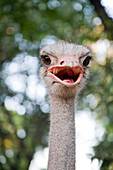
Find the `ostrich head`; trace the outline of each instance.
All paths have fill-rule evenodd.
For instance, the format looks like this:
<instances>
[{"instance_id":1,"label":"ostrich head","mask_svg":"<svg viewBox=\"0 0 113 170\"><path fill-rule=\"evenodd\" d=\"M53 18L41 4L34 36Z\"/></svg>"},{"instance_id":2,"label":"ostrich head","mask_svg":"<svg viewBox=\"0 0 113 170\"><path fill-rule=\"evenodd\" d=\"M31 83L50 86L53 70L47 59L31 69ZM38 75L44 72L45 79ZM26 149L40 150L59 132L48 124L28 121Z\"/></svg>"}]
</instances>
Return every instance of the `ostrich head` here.
<instances>
[{"instance_id":1,"label":"ostrich head","mask_svg":"<svg viewBox=\"0 0 113 170\"><path fill-rule=\"evenodd\" d=\"M52 95L66 98L73 97L78 93L85 83L87 79L88 75L88 69L87 67L91 58L90 54L90 50L88 48L81 45L76 45L74 44L61 41L62 42L57 42L56 44L50 45L43 47L41 51L40 52L40 56L42 60L43 64L40 71L41 76L44 80L47 86L50 96Z\"/></svg>"}]
</instances>

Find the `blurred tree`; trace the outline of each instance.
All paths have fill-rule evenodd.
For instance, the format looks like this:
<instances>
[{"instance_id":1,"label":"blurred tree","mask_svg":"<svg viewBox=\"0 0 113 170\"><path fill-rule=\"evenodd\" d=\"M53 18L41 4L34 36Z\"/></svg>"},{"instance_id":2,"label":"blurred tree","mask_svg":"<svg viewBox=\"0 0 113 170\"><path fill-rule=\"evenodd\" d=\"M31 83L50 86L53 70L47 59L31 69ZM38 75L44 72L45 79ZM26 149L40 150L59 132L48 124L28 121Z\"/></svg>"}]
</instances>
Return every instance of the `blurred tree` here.
<instances>
[{"instance_id":1,"label":"blurred tree","mask_svg":"<svg viewBox=\"0 0 113 170\"><path fill-rule=\"evenodd\" d=\"M59 39L63 39L77 43L87 45L91 48L93 43L100 39L112 39L113 35L112 27L113 23L111 18L106 13L104 8L101 4L99 0L96 1L92 0L74 0L70 1L66 0L10 0L1 0L0 3L0 75L0 152L0 170L19 169L28 169L32 157L37 148L47 146L47 140L49 120L47 112L49 112L46 98L44 99L39 94L42 88L39 77L37 76L40 60L35 58L40 48L47 43L50 43ZM99 142L97 146L94 147L95 154L92 159L97 158L98 160L102 160L102 167L104 170L113 169L113 157L111 148L113 147L113 118L112 114L113 106L113 98L112 100L113 92L113 78L112 74L113 70L113 42L108 40L103 42L108 45L105 53L106 57L102 63L95 55L96 64L93 62L91 69L91 80L88 84L88 88L85 92L87 98L90 94L97 99L97 104L94 108L88 101L84 103L85 98L83 98L83 102L81 105L83 108L87 106L91 109L94 114L96 119L100 120L105 130L105 134L102 141ZM37 92L37 96L35 96L35 89ZM35 63L37 63L37 68L36 68Z\"/></svg>"},{"instance_id":2,"label":"blurred tree","mask_svg":"<svg viewBox=\"0 0 113 170\"><path fill-rule=\"evenodd\" d=\"M107 31L107 36L111 41L113 38L113 32L111 31L113 27L113 22L112 18L109 17L105 11L104 7L101 5L101 1L97 0L98 1L92 0L90 0L91 4L94 5L95 9L95 10L100 18L101 18L105 28L106 33Z\"/></svg>"}]
</instances>

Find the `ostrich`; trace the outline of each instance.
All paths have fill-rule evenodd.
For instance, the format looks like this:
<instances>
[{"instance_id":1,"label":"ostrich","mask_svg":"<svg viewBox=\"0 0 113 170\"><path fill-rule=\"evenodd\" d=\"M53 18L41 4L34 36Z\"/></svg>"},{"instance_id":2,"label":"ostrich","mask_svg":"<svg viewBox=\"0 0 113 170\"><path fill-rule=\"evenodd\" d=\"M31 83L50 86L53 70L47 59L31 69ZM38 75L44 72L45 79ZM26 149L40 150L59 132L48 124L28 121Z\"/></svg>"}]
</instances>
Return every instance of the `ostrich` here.
<instances>
[{"instance_id":1,"label":"ostrich","mask_svg":"<svg viewBox=\"0 0 113 170\"><path fill-rule=\"evenodd\" d=\"M75 161L76 163L75 153L75 103L77 100L78 93L79 93L86 81L88 76L88 69L87 67L91 58L90 54L90 50L88 48L81 45L76 45L71 43L60 41L55 44L46 46L42 48L40 52L40 56L42 60L43 64L40 70L40 75L44 80L48 90L51 104L50 105L50 121L49 144L49 151L48 170L75 170Z\"/></svg>"}]
</instances>

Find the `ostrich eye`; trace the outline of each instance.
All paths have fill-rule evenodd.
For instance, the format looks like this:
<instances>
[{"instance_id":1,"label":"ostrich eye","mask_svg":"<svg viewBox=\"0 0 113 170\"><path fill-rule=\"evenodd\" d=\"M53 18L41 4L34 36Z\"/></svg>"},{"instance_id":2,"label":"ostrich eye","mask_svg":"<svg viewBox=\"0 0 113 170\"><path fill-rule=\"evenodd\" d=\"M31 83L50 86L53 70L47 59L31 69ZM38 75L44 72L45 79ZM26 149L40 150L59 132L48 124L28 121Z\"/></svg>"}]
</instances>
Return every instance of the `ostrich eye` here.
<instances>
[{"instance_id":1,"label":"ostrich eye","mask_svg":"<svg viewBox=\"0 0 113 170\"><path fill-rule=\"evenodd\" d=\"M86 67L87 67L91 59L91 56L88 56L83 62L83 66Z\"/></svg>"},{"instance_id":2,"label":"ostrich eye","mask_svg":"<svg viewBox=\"0 0 113 170\"><path fill-rule=\"evenodd\" d=\"M45 55L43 56L41 56L41 58L43 62L45 65L49 65L51 62L51 60L49 56Z\"/></svg>"}]
</instances>

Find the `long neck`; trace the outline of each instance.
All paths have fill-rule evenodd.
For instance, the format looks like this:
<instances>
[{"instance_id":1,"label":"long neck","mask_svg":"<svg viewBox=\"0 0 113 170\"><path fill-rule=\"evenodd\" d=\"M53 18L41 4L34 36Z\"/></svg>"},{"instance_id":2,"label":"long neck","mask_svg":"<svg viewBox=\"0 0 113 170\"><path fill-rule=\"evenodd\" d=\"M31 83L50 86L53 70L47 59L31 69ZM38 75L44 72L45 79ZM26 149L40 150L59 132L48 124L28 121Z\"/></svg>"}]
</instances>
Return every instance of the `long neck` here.
<instances>
[{"instance_id":1,"label":"long neck","mask_svg":"<svg viewBox=\"0 0 113 170\"><path fill-rule=\"evenodd\" d=\"M51 119L50 128L49 147L49 155L48 170L75 170L75 121L74 117L75 111L75 99L73 98L66 99L54 97L51 97L51 110L50 121Z\"/></svg>"}]
</instances>

